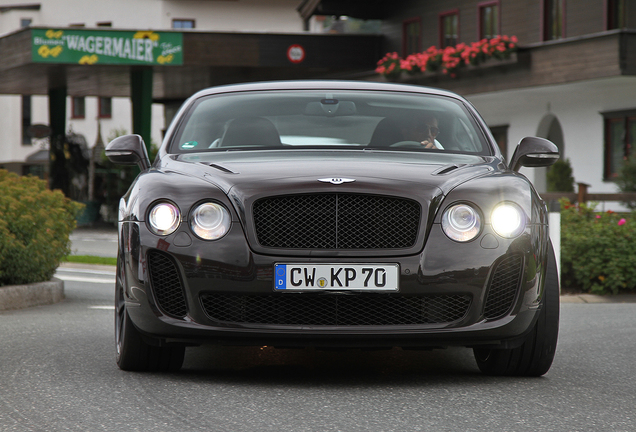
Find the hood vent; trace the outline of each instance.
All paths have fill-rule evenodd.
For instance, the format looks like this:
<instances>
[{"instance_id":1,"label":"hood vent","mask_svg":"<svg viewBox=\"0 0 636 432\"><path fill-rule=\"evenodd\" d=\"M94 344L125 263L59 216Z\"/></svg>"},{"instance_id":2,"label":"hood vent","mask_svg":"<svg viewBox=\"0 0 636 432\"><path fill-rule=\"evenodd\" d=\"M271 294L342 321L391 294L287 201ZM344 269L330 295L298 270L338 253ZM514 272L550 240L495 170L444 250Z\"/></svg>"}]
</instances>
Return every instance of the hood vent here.
<instances>
[{"instance_id":1,"label":"hood vent","mask_svg":"<svg viewBox=\"0 0 636 432\"><path fill-rule=\"evenodd\" d=\"M432 173L432 175L445 175L450 173L461 167L465 166L467 164L450 164L452 165L447 165L440 168Z\"/></svg>"},{"instance_id":2,"label":"hood vent","mask_svg":"<svg viewBox=\"0 0 636 432\"><path fill-rule=\"evenodd\" d=\"M232 174L240 174L220 165L215 164L213 163L214 164L209 164L209 166L225 173Z\"/></svg>"}]
</instances>

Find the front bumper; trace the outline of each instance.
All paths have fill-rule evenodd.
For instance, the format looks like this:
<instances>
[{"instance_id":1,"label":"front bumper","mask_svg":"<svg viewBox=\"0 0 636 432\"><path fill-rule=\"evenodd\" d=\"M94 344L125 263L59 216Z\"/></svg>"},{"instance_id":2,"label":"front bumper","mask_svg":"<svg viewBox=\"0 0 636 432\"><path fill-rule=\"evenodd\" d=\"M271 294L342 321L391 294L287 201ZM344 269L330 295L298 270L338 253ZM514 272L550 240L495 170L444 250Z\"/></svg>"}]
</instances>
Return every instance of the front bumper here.
<instances>
[{"instance_id":1,"label":"front bumper","mask_svg":"<svg viewBox=\"0 0 636 432\"><path fill-rule=\"evenodd\" d=\"M399 293L274 293L273 266L276 262L323 263L366 263L370 258L341 257L297 257L255 254L247 245L240 226L235 226L221 243L205 242L179 232L165 238L159 238L148 232L143 223L127 222L120 224L120 273L125 287L127 310L135 326L153 343L292 346L339 347L438 347L451 345L512 347L517 345L532 327L538 313L543 283L542 249L533 232L537 227L529 227L528 232L514 240L494 239L487 227L478 240L464 244L453 243L434 224L423 252L415 255L373 257L372 262L398 264L400 270Z\"/></svg>"}]
</instances>

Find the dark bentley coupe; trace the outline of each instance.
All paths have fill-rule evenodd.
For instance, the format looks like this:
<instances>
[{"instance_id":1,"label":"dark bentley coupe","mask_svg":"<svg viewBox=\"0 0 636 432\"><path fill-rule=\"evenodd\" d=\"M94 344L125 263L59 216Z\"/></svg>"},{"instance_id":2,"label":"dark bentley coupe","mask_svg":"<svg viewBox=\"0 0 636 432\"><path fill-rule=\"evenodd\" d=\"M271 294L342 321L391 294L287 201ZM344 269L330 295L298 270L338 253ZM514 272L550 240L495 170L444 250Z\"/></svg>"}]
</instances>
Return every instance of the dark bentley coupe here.
<instances>
[{"instance_id":1,"label":"dark bentley coupe","mask_svg":"<svg viewBox=\"0 0 636 432\"><path fill-rule=\"evenodd\" d=\"M549 238L546 206L528 180L517 171L522 167L548 166L559 158L557 146L541 138L529 137L521 140L509 162L504 160L486 124L467 100L449 92L414 86L362 82L302 81L257 83L219 87L201 91L186 101L171 125L152 165L143 142L137 134L117 138L108 145L105 153L114 163L139 165L141 172L120 203L115 325L118 366L125 370L177 370L183 363L185 347L201 344L331 348L433 348L458 345L472 348L479 367L485 374L535 376L548 372L556 350L559 316L559 287L554 253Z\"/></svg>"}]
</instances>

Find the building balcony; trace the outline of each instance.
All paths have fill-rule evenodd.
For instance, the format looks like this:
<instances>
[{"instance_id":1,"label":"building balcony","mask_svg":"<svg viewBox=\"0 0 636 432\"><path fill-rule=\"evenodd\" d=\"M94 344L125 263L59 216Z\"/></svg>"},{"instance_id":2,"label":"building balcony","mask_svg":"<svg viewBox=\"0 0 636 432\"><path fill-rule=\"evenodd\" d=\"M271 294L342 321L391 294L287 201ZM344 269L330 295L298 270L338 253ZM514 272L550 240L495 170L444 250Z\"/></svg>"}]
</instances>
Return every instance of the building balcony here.
<instances>
[{"instance_id":1,"label":"building balcony","mask_svg":"<svg viewBox=\"0 0 636 432\"><path fill-rule=\"evenodd\" d=\"M540 86L546 86L630 75L636 75L636 30L614 30L606 32L530 45L520 46L515 56L508 60L500 61L494 59L479 66L461 68L454 79L441 73L423 73L412 75L403 74L396 80L400 82L442 88L462 94L474 94ZM380 81L386 79L376 74L371 80Z\"/></svg>"}]
</instances>

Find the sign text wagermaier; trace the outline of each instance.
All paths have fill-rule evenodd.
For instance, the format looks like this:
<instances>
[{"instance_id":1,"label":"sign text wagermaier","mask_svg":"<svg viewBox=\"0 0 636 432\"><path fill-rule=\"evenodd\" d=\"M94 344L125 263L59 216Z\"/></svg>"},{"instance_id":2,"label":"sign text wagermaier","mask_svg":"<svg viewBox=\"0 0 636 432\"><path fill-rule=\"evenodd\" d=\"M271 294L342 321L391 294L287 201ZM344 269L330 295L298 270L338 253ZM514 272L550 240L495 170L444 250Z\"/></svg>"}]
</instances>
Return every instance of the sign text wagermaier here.
<instances>
[{"instance_id":1,"label":"sign text wagermaier","mask_svg":"<svg viewBox=\"0 0 636 432\"><path fill-rule=\"evenodd\" d=\"M33 62L58 63L93 64L162 65L181 65L183 61L183 38L182 33L145 31L109 31L74 29L32 29L32 58Z\"/></svg>"}]
</instances>

